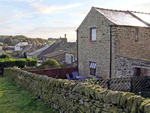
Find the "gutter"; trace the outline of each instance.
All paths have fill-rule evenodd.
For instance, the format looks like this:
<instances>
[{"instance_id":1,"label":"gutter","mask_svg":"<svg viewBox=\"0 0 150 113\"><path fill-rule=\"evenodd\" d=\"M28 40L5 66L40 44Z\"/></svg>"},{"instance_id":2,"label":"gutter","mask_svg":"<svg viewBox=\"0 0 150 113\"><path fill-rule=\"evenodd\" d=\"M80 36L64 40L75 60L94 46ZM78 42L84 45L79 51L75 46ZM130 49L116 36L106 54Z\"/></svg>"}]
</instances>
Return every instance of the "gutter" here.
<instances>
[{"instance_id":1,"label":"gutter","mask_svg":"<svg viewBox=\"0 0 150 113\"><path fill-rule=\"evenodd\" d=\"M79 69L78 65L79 67L78 62L79 61L78 58L79 60L78 53L78 30L76 30L77 32L77 70L79 75L79 73L78 69L79 71L78 67Z\"/></svg>"},{"instance_id":2,"label":"gutter","mask_svg":"<svg viewBox=\"0 0 150 113\"><path fill-rule=\"evenodd\" d=\"M111 74L112 68L112 32L111 34L112 30L112 26L110 26L110 67L109 78L111 78L112 72Z\"/></svg>"}]
</instances>

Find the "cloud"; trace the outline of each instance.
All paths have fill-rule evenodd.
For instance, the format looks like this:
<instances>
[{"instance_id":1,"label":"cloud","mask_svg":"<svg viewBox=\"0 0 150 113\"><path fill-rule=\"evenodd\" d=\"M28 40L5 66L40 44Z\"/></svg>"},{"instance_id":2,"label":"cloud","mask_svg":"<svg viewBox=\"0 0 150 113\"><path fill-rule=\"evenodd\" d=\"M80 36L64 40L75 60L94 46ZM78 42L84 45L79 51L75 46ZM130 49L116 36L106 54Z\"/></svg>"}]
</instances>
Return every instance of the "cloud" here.
<instances>
[{"instance_id":1,"label":"cloud","mask_svg":"<svg viewBox=\"0 0 150 113\"><path fill-rule=\"evenodd\" d=\"M141 11L144 12L150 13L150 3L149 5L147 4L148 5L143 5L135 7L135 9L141 12Z\"/></svg>"},{"instance_id":2,"label":"cloud","mask_svg":"<svg viewBox=\"0 0 150 113\"><path fill-rule=\"evenodd\" d=\"M149 0L135 0L137 1L133 0L131 0L127 3L130 4L135 4L133 5L138 4L149 3Z\"/></svg>"},{"instance_id":3,"label":"cloud","mask_svg":"<svg viewBox=\"0 0 150 113\"><path fill-rule=\"evenodd\" d=\"M82 10L80 11L76 11L72 13L69 14L72 16L81 16L85 17L88 13L88 10Z\"/></svg>"},{"instance_id":4,"label":"cloud","mask_svg":"<svg viewBox=\"0 0 150 113\"><path fill-rule=\"evenodd\" d=\"M18 14L14 14L9 17L10 18L16 18L14 19L19 18L20 18L28 14L29 13L22 13Z\"/></svg>"},{"instance_id":5,"label":"cloud","mask_svg":"<svg viewBox=\"0 0 150 113\"><path fill-rule=\"evenodd\" d=\"M63 21L55 20L57 21L53 21L53 23L66 23Z\"/></svg>"},{"instance_id":6,"label":"cloud","mask_svg":"<svg viewBox=\"0 0 150 113\"><path fill-rule=\"evenodd\" d=\"M66 5L62 6L56 5L50 5L52 6L45 5L38 3L32 3L34 4L30 4L31 8L32 11L33 9L35 13L46 14L58 13L62 11L63 10L69 9L75 7L81 6L83 4L79 3Z\"/></svg>"},{"instance_id":7,"label":"cloud","mask_svg":"<svg viewBox=\"0 0 150 113\"><path fill-rule=\"evenodd\" d=\"M14 2L35 2L37 0L11 0Z\"/></svg>"}]
</instances>

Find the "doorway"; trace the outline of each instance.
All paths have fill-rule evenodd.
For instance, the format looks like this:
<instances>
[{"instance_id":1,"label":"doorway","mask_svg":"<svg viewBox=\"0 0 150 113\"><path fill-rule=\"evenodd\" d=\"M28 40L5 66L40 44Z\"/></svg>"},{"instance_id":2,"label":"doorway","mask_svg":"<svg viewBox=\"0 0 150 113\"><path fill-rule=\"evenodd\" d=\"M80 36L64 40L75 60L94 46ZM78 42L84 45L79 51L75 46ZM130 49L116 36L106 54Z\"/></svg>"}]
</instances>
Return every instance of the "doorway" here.
<instances>
[{"instance_id":1,"label":"doorway","mask_svg":"<svg viewBox=\"0 0 150 113\"><path fill-rule=\"evenodd\" d=\"M136 68L136 71L135 76L140 76L141 74L141 68Z\"/></svg>"}]
</instances>

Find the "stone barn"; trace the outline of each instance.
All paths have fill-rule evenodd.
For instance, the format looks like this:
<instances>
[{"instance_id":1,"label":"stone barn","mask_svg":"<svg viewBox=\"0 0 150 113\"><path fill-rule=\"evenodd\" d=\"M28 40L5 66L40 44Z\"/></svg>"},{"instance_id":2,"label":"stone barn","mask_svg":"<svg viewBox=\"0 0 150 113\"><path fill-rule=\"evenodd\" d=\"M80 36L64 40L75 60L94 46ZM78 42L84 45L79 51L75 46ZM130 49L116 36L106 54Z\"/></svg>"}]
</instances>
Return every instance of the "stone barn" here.
<instances>
[{"instance_id":1,"label":"stone barn","mask_svg":"<svg viewBox=\"0 0 150 113\"><path fill-rule=\"evenodd\" d=\"M78 69L79 75L90 77L98 76L105 78L110 78L134 76L148 76L150 72L149 73L150 67L150 13L137 12L133 11L127 11L107 9L92 7L88 14L77 29L77 38L78 46L77 44L78 56Z\"/></svg>"}]
</instances>

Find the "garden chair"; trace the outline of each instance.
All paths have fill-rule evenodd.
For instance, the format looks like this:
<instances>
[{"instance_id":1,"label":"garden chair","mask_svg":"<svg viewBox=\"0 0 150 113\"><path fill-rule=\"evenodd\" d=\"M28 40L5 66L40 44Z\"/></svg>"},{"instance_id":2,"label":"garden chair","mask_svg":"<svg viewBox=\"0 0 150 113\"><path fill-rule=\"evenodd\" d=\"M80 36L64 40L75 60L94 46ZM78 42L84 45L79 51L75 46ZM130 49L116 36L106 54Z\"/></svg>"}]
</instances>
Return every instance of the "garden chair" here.
<instances>
[{"instance_id":1,"label":"garden chair","mask_svg":"<svg viewBox=\"0 0 150 113\"><path fill-rule=\"evenodd\" d=\"M79 76L77 70L76 72L72 72L73 78L75 80L77 80L76 76Z\"/></svg>"},{"instance_id":2,"label":"garden chair","mask_svg":"<svg viewBox=\"0 0 150 113\"><path fill-rule=\"evenodd\" d=\"M70 74L66 74L66 76L68 80L72 80L69 75Z\"/></svg>"}]
</instances>

